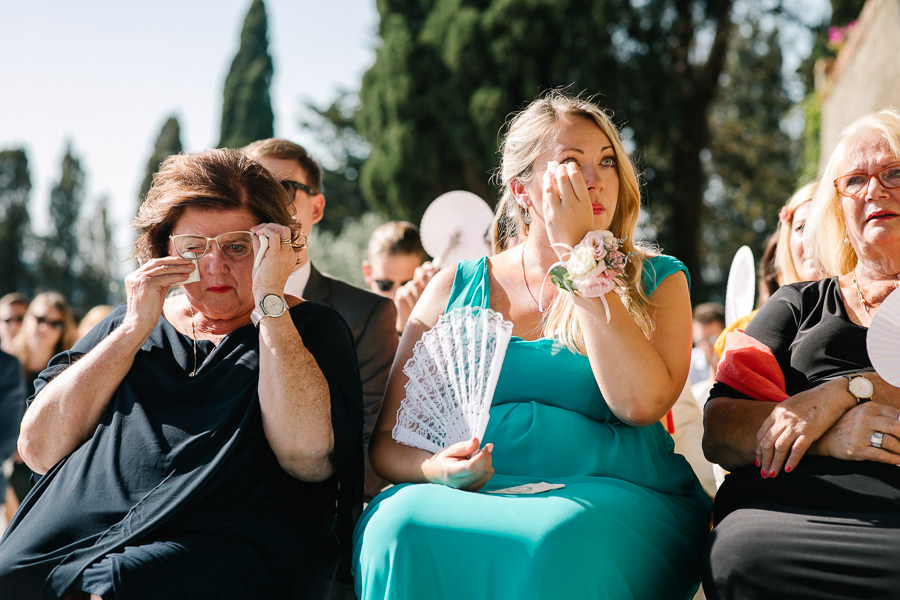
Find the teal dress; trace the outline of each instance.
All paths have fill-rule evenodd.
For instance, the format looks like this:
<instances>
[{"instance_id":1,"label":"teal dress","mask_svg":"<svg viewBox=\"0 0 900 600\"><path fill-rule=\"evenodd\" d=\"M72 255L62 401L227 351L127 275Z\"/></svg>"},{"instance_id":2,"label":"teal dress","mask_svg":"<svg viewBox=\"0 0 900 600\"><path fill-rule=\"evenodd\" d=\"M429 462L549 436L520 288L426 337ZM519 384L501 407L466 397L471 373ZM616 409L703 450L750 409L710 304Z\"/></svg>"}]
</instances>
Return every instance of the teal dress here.
<instances>
[{"instance_id":1,"label":"teal dress","mask_svg":"<svg viewBox=\"0 0 900 600\"><path fill-rule=\"evenodd\" d=\"M661 424L635 428L619 421L603 400L586 357L571 352L551 339L525 340L513 336L508 348L494 397L484 441L493 443L494 476L478 494L437 484L401 484L390 488L371 501L358 523L354 535L355 586L360 599L528 599L532 598L651 599L690 599L699 585L700 558L709 526L710 505L685 458L673 453L674 443ZM446 310L464 306L490 307L488 260L460 262ZM665 277L686 268L671 256L657 256L646 262L644 284L649 295ZM540 481L565 484L563 488L534 495L493 495L487 491Z\"/></svg>"}]
</instances>

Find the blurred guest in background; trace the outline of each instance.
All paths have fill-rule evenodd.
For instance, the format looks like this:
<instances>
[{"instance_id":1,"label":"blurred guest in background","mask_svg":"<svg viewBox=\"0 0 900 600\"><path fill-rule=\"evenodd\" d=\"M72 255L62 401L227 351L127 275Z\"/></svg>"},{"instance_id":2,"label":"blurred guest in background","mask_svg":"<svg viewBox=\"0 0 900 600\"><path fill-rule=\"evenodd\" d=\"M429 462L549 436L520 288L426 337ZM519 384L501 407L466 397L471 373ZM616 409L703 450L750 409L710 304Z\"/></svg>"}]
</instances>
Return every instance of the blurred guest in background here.
<instances>
[{"instance_id":1,"label":"blurred guest in background","mask_svg":"<svg viewBox=\"0 0 900 600\"><path fill-rule=\"evenodd\" d=\"M92 328L106 317L115 308L110 305L98 305L91 308L78 323L77 338L80 339L86 335Z\"/></svg>"},{"instance_id":2,"label":"blurred guest in background","mask_svg":"<svg viewBox=\"0 0 900 600\"><path fill-rule=\"evenodd\" d=\"M367 284L373 292L393 300L397 311L396 329L400 335L422 291L437 271L431 262L426 261L427 255L422 245L417 226L405 221L391 221L380 226L373 232L369 240L367 251L367 259L362 262L362 271Z\"/></svg>"},{"instance_id":3,"label":"blurred guest in background","mask_svg":"<svg viewBox=\"0 0 900 600\"><path fill-rule=\"evenodd\" d=\"M7 352L11 352L12 346L12 340L21 328L26 311L28 307L28 301L26 297L19 293L13 292L5 295L0 299L0 349Z\"/></svg>"}]
</instances>

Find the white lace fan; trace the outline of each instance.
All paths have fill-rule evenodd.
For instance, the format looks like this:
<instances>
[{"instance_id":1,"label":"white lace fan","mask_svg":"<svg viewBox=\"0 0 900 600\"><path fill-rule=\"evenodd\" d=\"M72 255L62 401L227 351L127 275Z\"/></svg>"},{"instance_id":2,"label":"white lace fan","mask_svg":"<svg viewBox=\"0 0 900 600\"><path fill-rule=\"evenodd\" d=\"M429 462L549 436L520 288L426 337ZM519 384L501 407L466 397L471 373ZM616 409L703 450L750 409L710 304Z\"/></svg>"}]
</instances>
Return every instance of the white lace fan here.
<instances>
[{"instance_id":1,"label":"white lace fan","mask_svg":"<svg viewBox=\"0 0 900 600\"><path fill-rule=\"evenodd\" d=\"M900 387L900 331L900 294L895 290L884 300L873 318L868 330L866 340L869 357L876 373L893 386Z\"/></svg>"},{"instance_id":2,"label":"white lace fan","mask_svg":"<svg viewBox=\"0 0 900 600\"><path fill-rule=\"evenodd\" d=\"M754 258L751 249L746 245L740 247L735 254L728 274L725 301L726 324L730 325L737 319L751 312L754 304L756 279Z\"/></svg>"},{"instance_id":3,"label":"white lace fan","mask_svg":"<svg viewBox=\"0 0 900 600\"><path fill-rule=\"evenodd\" d=\"M392 436L398 442L435 453L449 445L476 437L481 439L487 426L490 406L512 330L512 324L504 320L500 314L490 309L475 307L464 307L452 310L442 315L435 326L423 335L414 347L413 354L402 371L410 378L405 387L407 396L401 402Z\"/></svg>"}]
</instances>

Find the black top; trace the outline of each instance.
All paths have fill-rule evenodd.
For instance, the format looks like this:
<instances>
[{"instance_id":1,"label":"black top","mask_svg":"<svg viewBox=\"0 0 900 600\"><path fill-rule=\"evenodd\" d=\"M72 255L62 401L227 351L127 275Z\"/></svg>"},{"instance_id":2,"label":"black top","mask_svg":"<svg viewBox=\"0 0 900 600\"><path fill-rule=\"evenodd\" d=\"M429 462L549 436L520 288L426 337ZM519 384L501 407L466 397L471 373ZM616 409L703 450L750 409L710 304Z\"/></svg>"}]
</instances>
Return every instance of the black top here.
<instances>
[{"instance_id":1,"label":"black top","mask_svg":"<svg viewBox=\"0 0 900 600\"><path fill-rule=\"evenodd\" d=\"M236 329L216 346L207 341L197 341L198 362L202 363L195 378L188 378L194 360L192 340L161 318L112 398L93 436L41 478L24 502L0 542L0 598L61 598L88 566L121 549L174 539L202 539L202 568L168 564L165 579L179 582L177 588L185 595L202 570L229 576L235 597L317 597L326 592L337 561L336 511L349 515L361 498L361 391L351 336L340 316L327 308L304 302L290 310L290 316L329 384L336 474L324 482L307 484L283 472L263 434L258 397L258 331L251 324ZM126 312L123 304L69 351L56 356L37 381L36 391L118 327ZM148 589L127 597L160 597L161 590Z\"/></svg>"},{"instance_id":2,"label":"black top","mask_svg":"<svg viewBox=\"0 0 900 600\"><path fill-rule=\"evenodd\" d=\"M22 412L22 407L25 396L25 388L22 368L17 358L0 350L0 462L8 458L15 452ZM4 475L0 470L0 494L5 494L7 481Z\"/></svg>"},{"instance_id":3,"label":"black top","mask_svg":"<svg viewBox=\"0 0 900 600\"><path fill-rule=\"evenodd\" d=\"M844 306L837 278L830 278L815 282L806 282L783 286L766 302L746 328L745 333L761 342L771 349L785 377L787 395L793 395L841 375L873 370L866 348L867 329L851 321ZM747 397L726 384L716 382L710 393L710 397L724 396L734 398Z\"/></svg>"}]
</instances>

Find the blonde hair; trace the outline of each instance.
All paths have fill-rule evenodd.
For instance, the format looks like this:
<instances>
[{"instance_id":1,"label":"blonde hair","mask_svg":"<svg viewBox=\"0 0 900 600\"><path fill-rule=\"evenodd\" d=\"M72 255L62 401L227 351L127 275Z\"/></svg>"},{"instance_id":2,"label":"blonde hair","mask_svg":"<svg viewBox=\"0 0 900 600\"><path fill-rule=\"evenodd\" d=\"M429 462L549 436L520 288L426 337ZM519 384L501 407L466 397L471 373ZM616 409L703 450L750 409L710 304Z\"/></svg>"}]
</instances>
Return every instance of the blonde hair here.
<instances>
[{"instance_id":1,"label":"blonde hair","mask_svg":"<svg viewBox=\"0 0 900 600\"><path fill-rule=\"evenodd\" d=\"M26 318L41 307L54 309L59 312L63 327L58 340L51 353L51 357L71 348L76 341L77 331L72 310L63 295L57 292L49 291L37 294L29 304L26 313ZM27 370L32 357L28 342L29 331L23 326L11 342L12 354L18 358L23 367Z\"/></svg>"},{"instance_id":2,"label":"blonde hair","mask_svg":"<svg viewBox=\"0 0 900 600\"><path fill-rule=\"evenodd\" d=\"M790 240L793 227L794 214L799 207L811 201L818 187L818 182L811 182L801 187L789 198L779 214L778 234L775 251L774 264L778 274L777 276L779 285L801 282L805 280L798 273L790 248ZM789 218L785 221L780 217L785 213Z\"/></svg>"},{"instance_id":3,"label":"blonde hair","mask_svg":"<svg viewBox=\"0 0 900 600\"><path fill-rule=\"evenodd\" d=\"M649 336L652 326L648 311L649 300L642 288L641 278L645 259L653 254L650 249L635 242L634 235L640 212L640 191L636 171L625 150L617 129L606 112L589 99L578 96L570 96L559 90L552 90L532 102L509 121L502 145L501 163L496 176L502 185L502 202L506 213L518 224L518 230L527 236L528 227L524 222L524 211L512 197L511 185L515 180L527 185L535 175L533 168L535 162L544 151L565 117L579 116L593 121L611 142L615 154L619 183L616 209L609 230L618 238L624 238L622 250L631 256L624 273L625 289L622 298L629 312L645 334ZM571 294L559 294L543 316L542 334L556 339L573 352L586 353L583 336L574 310L574 301Z\"/></svg>"},{"instance_id":4,"label":"blonde hair","mask_svg":"<svg viewBox=\"0 0 900 600\"><path fill-rule=\"evenodd\" d=\"M900 157L900 114L894 109L888 109L868 114L858 119L842 131L840 138L828 161L820 179L821 183L813 197L804 237L805 248L815 259L818 271L825 277L846 274L855 268L858 258L847 238L846 224L842 210L841 197L831 183L846 172L847 161L857 160L858 150L852 146L872 135L876 136L883 146L896 157Z\"/></svg>"}]
</instances>

